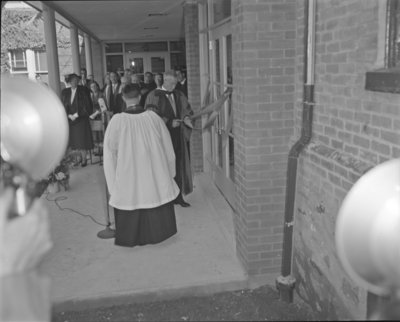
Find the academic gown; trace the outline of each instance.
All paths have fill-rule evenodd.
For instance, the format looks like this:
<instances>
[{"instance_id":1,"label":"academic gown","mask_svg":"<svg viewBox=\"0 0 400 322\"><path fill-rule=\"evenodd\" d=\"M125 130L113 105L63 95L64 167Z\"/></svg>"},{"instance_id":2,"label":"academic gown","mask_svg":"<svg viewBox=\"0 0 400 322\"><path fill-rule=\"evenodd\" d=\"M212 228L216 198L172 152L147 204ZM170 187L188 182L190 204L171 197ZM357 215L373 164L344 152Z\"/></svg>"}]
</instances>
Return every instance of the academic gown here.
<instances>
[{"instance_id":1,"label":"academic gown","mask_svg":"<svg viewBox=\"0 0 400 322\"><path fill-rule=\"evenodd\" d=\"M192 115L193 111L185 95L177 89L173 91L177 115L175 115L171 104L164 90L160 89L155 89L148 94L146 100L145 109L153 110L166 121L167 128L170 134L176 158L176 175L175 180L183 195L190 194L193 190L193 183L190 159L190 140L192 129L187 126L182 122L180 127L172 128L172 119L182 119L186 116Z\"/></svg>"}]
</instances>

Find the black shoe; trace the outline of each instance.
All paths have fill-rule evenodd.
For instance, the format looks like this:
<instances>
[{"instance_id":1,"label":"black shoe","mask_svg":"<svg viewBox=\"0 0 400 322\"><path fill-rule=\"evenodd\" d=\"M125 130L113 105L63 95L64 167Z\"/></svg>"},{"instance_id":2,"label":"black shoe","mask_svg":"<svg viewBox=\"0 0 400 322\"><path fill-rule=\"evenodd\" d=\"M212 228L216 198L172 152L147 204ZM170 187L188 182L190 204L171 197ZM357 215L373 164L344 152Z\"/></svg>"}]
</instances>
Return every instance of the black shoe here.
<instances>
[{"instance_id":1,"label":"black shoe","mask_svg":"<svg viewBox=\"0 0 400 322\"><path fill-rule=\"evenodd\" d=\"M81 167L86 167L87 166L87 162L86 160L83 164L83 162L81 163Z\"/></svg>"},{"instance_id":2,"label":"black shoe","mask_svg":"<svg viewBox=\"0 0 400 322\"><path fill-rule=\"evenodd\" d=\"M182 207L190 207L190 204L186 202L183 200L179 201L176 203L178 204Z\"/></svg>"}]
</instances>

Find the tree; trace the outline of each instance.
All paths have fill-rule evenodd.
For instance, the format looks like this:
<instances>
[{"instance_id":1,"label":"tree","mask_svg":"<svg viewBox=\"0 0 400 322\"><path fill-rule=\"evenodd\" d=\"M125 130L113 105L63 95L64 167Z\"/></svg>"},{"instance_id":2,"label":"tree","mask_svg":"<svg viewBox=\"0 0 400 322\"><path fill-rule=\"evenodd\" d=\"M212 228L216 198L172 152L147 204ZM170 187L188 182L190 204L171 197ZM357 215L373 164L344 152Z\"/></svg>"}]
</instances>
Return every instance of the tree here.
<instances>
[{"instance_id":1,"label":"tree","mask_svg":"<svg viewBox=\"0 0 400 322\"><path fill-rule=\"evenodd\" d=\"M45 50L45 44L44 31L42 17L42 13L32 9L8 9L2 8L1 31L1 72L8 72L10 69L10 63L8 60L8 51L13 50L20 49L24 50L28 49L39 50ZM67 28L57 23L58 24L57 33L57 42L59 47L66 48L70 46L70 42L67 35Z\"/></svg>"}]
</instances>

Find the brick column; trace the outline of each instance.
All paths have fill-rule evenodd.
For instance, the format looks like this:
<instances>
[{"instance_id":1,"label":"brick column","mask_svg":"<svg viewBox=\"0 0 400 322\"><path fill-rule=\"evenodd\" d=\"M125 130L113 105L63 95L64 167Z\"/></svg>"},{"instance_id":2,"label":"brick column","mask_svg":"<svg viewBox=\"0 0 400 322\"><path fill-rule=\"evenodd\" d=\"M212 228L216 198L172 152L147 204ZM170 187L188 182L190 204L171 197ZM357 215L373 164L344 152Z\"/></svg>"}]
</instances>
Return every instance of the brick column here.
<instances>
[{"instance_id":1,"label":"brick column","mask_svg":"<svg viewBox=\"0 0 400 322\"><path fill-rule=\"evenodd\" d=\"M187 74L188 84L188 98L192 107L195 112L199 110L201 106L200 83L200 68L199 51L198 18L198 9L196 1L186 1L183 9L185 34ZM202 131L198 130L194 130L192 134L191 145L191 158L192 168L194 172L199 172L203 171L203 160L202 137ZM201 127L201 118L196 121L195 127Z\"/></svg>"},{"instance_id":2,"label":"brick column","mask_svg":"<svg viewBox=\"0 0 400 322\"><path fill-rule=\"evenodd\" d=\"M233 76L234 89L233 94L235 150L236 204L235 224L237 251L239 257L250 276L275 275L280 272L282 241L282 229L284 217L286 166L290 146L289 142L293 132L293 111L294 107L296 4L295 0L275 0L245 1L233 0L232 5Z\"/></svg>"}]
</instances>

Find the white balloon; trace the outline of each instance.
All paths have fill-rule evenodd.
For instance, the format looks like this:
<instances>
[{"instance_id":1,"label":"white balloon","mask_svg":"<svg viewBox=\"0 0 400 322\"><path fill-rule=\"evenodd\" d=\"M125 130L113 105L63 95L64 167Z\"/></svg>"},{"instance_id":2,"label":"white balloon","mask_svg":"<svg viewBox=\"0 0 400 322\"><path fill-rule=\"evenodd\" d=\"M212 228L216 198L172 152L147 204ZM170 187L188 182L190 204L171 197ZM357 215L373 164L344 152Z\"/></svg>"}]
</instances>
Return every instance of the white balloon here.
<instances>
[{"instance_id":1,"label":"white balloon","mask_svg":"<svg viewBox=\"0 0 400 322\"><path fill-rule=\"evenodd\" d=\"M400 290L400 159L394 159L376 166L361 177L353 186L345 198L339 212L336 224L336 244L339 257L347 273L361 286L373 293L380 295L385 295L395 290Z\"/></svg>"},{"instance_id":2,"label":"white balloon","mask_svg":"<svg viewBox=\"0 0 400 322\"><path fill-rule=\"evenodd\" d=\"M1 155L5 161L17 166L35 180L39 180L45 178L50 173L63 157L65 153L68 141L68 125L66 113L62 103L56 94L44 85L22 78L16 78L2 77L1 84Z\"/></svg>"}]
</instances>

